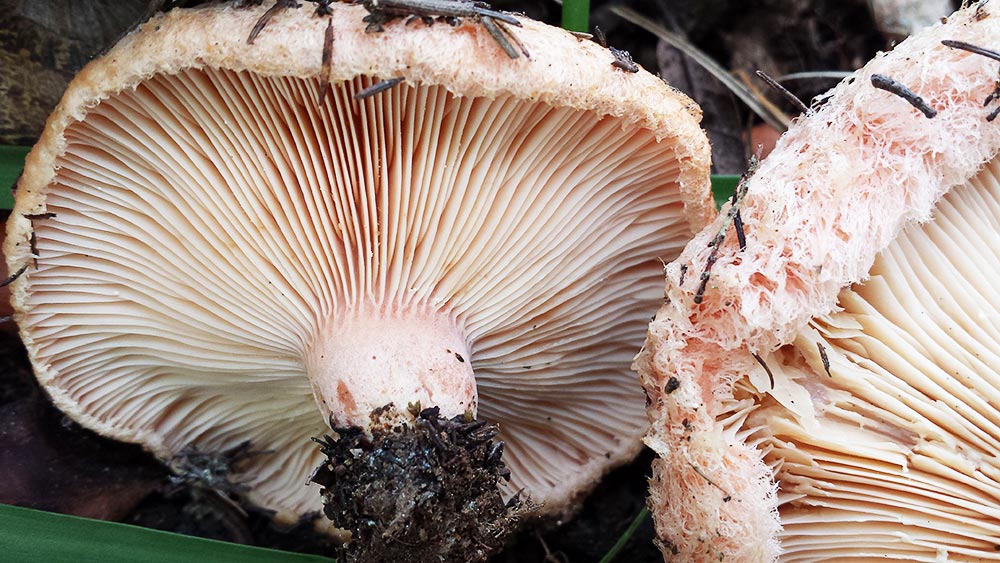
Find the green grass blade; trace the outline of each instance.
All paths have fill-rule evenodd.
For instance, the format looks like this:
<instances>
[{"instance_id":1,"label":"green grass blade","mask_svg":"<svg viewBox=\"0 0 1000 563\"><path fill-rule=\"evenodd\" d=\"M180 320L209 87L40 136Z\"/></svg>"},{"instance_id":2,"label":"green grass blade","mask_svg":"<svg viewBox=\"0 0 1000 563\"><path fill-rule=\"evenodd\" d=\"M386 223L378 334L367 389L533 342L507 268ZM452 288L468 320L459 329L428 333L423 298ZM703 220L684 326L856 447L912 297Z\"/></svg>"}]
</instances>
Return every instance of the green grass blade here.
<instances>
[{"instance_id":1,"label":"green grass blade","mask_svg":"<svg viewBox=\"0 0 1000 563\"><path fill-rule=\"evenodd\" d=\"M741 178L739 175L712 175L711 178L712 189L716 205L719 207L728 200L732 198L733 193Z\"/></svg>"},{"instance_id":2,"label":"green grass blade","mask_svg":"<svg viewBox=\"0 0 1000 563\"><path fill-rule=\"evenodd\" d=\"M14 200L10 188L12 188L20 173L23 167L24 159L30 148L17 146L0 145L0 209L5 209L9 210L13 208Z\"/></svg>"},{"instance_id":3,"label":"green grass blade","mask_svg":"<svg viewBox=\"0 0 1000 563\"><path fill-rule=\"evenodd\" d=\"M589 32L589 0L563 0L562 5L562 27L570 31L585 32Z\"/></svg>"},{"instance_id":4,"label":"green grass blade","mask_svg":"<svg viewBox=\"0 0 1000 563\"><path fill-rule=\"evenodd\" d=\"M117 523L94 520L5 505L0 505L0 560L22 563L188 563L192 562L217 563L333 563L333 559L312 555L298 554L198 538Z\"/></svg>"},{"instance_id":5,"label":"green grass blade","mask_svg":"<svg viewBox=\"0 0 1000 563\"><path fill-rule=\"evenodd\" d=\"M620 552L635 533L638 528L650 515L648 508L644 506L642 510L638 513L624 533L619 538L615 544L601 559L599 563L610 563Z\"/></svg>"}]
</instances>

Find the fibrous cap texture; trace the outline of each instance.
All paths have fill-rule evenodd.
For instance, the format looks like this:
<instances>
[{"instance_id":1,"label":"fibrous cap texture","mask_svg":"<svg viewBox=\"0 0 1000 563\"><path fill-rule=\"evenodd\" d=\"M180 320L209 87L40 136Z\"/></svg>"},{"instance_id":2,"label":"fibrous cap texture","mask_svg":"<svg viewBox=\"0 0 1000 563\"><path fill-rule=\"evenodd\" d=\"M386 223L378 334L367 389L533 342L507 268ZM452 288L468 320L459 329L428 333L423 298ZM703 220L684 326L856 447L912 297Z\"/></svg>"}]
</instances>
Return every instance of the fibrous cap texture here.
<instances>
[{"instance_id":1,"label":"fibrous cap texture","mask_svg":"<svg viewBox=\"0 0 1000 563\"><path fill-rule=\"evenodd\" d=\"M627 368L658 292L657 274L695 229L711 218L707 146L695 104L647 73L616 70L610 51L530 20L513 30L531 56L512 61L474 18L455 26L391 21L382 33L366 33L362 6L335 4L331 16L317 17L309 9L279 9L251 45L246 38L268 6L242 10L223 4L159 14L83 71L74 81L26 163L4 251L13 272L28 267L11 288L19 325L39 379L58 406L89 428L169 457L189 446L221 451L247 441L259 452L236 468L250 499L288 521L319 507L319 495L304 484L321 457L309 438L326 432L328 424L366 427L369 411L391 402L404 413L409 402L440 406L447 416L474 414L500 424L512 490L523 489L545 512L562 513L609 468L637 453L645 426L641 389ZM402 77L406 82L362 101L353 96L380 80Z\"/></svg>"},{"instance_id":2,"label":"fibrous cap texture","mask_svg":"<svg viewBox=\"0 0 1000 563\"><path fill-rule=\"evenodd\" d=\"M996 294L986 280L996 275L997 228L995 158L1000 145L1000 129L986 117L996 108L997 61L942 45L948 39L989 47L1000 39L1000 20L992 3L980 3L882 53L828 94L821 107L798 119L748 181L741 209L747 248L741 250L731 229L708 270L721 220L703 230L667 270L667 301L652 322L646 344L636 363L652 402L647 443L660 454L650 498L665 558L677 561L977 560L997 557L997 459L1000 436L995 398L998 385L996 357ZM937 113L929 119L901 96L872 86L873 75L885 76L910 89Z\"/></svg>"}]
</instances>

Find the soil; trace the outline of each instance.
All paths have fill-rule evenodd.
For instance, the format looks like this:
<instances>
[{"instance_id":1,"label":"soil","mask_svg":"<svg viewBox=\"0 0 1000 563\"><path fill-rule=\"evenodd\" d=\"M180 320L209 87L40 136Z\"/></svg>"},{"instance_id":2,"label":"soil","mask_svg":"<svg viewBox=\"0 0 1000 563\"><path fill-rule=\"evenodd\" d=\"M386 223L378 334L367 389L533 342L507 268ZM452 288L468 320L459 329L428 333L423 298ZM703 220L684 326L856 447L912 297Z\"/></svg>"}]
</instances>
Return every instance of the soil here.
<instances>
[{"instance_id":1,"label":"soil","mask_svg":"<svg viewBox=\"0 0 1000 563\"><path fill-rule=\"evenodd\" d=\"M0 331L0 472L6 476L0 487L0 502L121 521L218 539L328 555L335 551L329 539L314 534L308 518L296 526L277 530L266 513L247 511L231 500L236 490L174 480L166 467L139 448L105 440L73 424L50 405L34 381L23 350L8 321L7 332ZM867 0L640 0L619 2L660 22L666 29L682 35L730 71L750 76L758 68L775 77L803 71L847 71L858 67L880 50L891 48L892 38L882 34L869 14ZM29 3L0 0L0 92L4 93L0 115L17 116L13 121L0 120L0 142L27 144L41 131L43 121L74 71L158 2L143 0L83 3L60 0L39 0ZM601 560L643 507L652 456L646 451L634 462L611 473L569 523L533 523L508 539L505 549L491 559L496 563L531 562L584 562ZM741 173L757 137L751 138L751 128L760 123L733 95L688 58L611 13L612 2L591 0L592 24L600 27L611 46L629 51L637 63L662 74L671 84L688 93L703 106L717 173ZM662 561L653 543L653 525L647 516L619 555L619 561ZM553 1L504 0L493 3L496 8L524 12L529 16L558 25L560 7ZM785 86L806 102L836 83L836 77L789 81ZM780 95L751 80L774 103L793 116L795 107ZM210 470L232 461L224 456L206 461ZM28 80L14 69L28 69L43 80Z\"/></svg>"},{"instance_id":2,"label":"soil","mask_svg":"<svg viewBox=\"0 0 1000 563\"><path fill-rule=\"evenodd\" d=\"M527 506L518 495L505 502L498 486L502 480L510 480L510 473L502 460L504 443L494 440L500 426L474 419L470 413L449 418L441 417L439 407L410 408L410 417L390 404L371 413L370 436L360 427L336 428L318 441L327 460L310 479L321 486L325 515L339 527L351 532L351 540L337 559L345 562L388 561L398 562L457 561L481 562L501 548L505 539L519 524L519 515Z\"/></svg>"},{"instance_id":3,"label":"soil","mask_svg":"<svg viewBox=\"0 0 1000 563\"><path fill-rule=\"evenodd\" d=\"M339 552L334 540L315 533L309 516L293 527L277 527L266 512L243 508L234 501L239 488L225 480L227 464L237 461L240 451L208 456L188 451L183 475L199 475L198 479L178 479L166 466L136 446L105 439L73 423L53 407L36 384L20 340L9 332L0 331L0 467L6 479L0 485L0 502L56 512L124 522L201 537L328 556ZM532 523L508 539L505 549L491 559L495 563L535 561L597 561L608 551L643 507L651 457L647 451L632 464L614 471L586 501L577 517L558 527L555 522ZM480 490L484 501L494 507L482 528L504 528L515 525L517 511L505 512L503 503L484 486L503 478L503 467L491 453L495 443L478 427L471 439L464 435L457 438L447 428L469 426L458 421L440 419L452 452L448 459L483 468L445 481L446 486ZM648 517L621 552L622 560L641 562L662 560L652 543L653 527ZM407 447L409 453L429 450L425 425L412 435L390 437L388 442L414 440L420 447ZM369 504L380 499L394 499L401 491L379 494L369 489L368 494L351 496ZM330 453L341 456L358 445L352 442L350 449ZM451 525L461 532L462 520L453 520ZM359 473L355 480L363 483L366 475ZM459 475L443 466L443 474ZM352 555L351 560L376 560ZM445 560L469 560L464 556ZM448 512L448 507L437 507L440 512ZM403 560L395 556L383 560Z\"/></svg>"}]
</instances>

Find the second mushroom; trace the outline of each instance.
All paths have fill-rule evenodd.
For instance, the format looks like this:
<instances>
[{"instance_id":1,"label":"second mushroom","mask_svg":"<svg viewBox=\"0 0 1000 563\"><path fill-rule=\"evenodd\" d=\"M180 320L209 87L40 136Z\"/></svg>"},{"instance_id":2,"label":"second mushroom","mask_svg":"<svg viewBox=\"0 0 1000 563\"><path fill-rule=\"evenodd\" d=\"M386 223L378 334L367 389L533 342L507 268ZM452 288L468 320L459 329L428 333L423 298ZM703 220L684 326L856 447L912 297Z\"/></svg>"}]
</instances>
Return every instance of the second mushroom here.
<instances>
[{"instance_id":1,"label":"second mushroom","mask_svg":"<svg viewBox=\"0 0 1000 563\"><path fill-rule=\"evenodd\" d=\"M214 5L158 15L86 68L71 86L27 162L4 247L11 272L29 266L11 288L18 322L39 379L58 406L83 425L116 439L137 442L166 459L189 446L222 451L248 441L260 452L238 466L249 499L289 521L319 507L319 496L303 483L322 458L310 438L329 432L328 425L369 429L372 413L389 405L406 418L408 405L437 406L443 416L465 415L499 423L513 490L523 489L543 514L564 514L607 469L636 455L646 425L642 389L628 367L661 293L661 267L714 212L708 189L708 149L694 104L647 73L624 73L612 67L613 54L566 32L527 21L515 31L533 58L511 60L482 27L387 23L383 33L366 33L362 6L334 4L328 17L290 8L276 13L251 46L244 39L266 9ZM406 82L360 101L354 95L380 80L403 77Z\"/></svg>"}]
</instances>

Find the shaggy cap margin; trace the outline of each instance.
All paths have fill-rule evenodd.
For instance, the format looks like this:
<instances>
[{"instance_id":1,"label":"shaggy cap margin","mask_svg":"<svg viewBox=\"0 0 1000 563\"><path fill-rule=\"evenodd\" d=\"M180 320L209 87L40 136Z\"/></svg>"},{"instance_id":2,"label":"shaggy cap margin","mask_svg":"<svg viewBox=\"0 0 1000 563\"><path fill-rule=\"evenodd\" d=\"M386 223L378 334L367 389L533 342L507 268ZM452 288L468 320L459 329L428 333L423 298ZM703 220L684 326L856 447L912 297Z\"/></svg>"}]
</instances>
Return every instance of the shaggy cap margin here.
<instances>
[{"instance_id":1,"label":"shaggy cap margin","mask_svg":"<svg viewBox=\"0 0 1000 563\"><path fill-rule=\"evenodd\" d=\"M715 215L708 188L708 144L698 125L700 111L693 102L646 72L624 73L610 65L615 57L605 49L560 30L526 20L515 32L533 58L510 61L480 25L444 26L405 25L402 19L386 26L386 33L364 33L363 7L336 4L330 19L311 16L307 10L285 10L276 14L251 46L245 39L266 8L242 9L218 5L157 15L80 73L51 117L42 138L28 156L3 250L13 272L31 260L32 217L46 213L46 190L56 176L56 163L67 147L64 132L105 99L134 88L155 75L171 75L194 69L223 68L233 72L248 71L265 76L328 77L334 84L363 76L405 76L409 82L446 88L457 96L491 98L505 96L613 116L625 126L644 128L675 151L682 171L677 180L689 223L695 229ZM54 389L51 396L59 407L101 433L124 440L141 442L161 456L171 455L159 436L132 432L84 415L76 401ZM631 458L640 448L639 442L614 452L608 460L582 468L578 481L557 484L552 497L577 500L581 489L596 482L608 467ZM12 300L22 317L31 270L12 284ZM323 69L322 54L327 25L332 21L334 41L329 69ZM33 358L40 382L56 377L48 364ZM22 326L21 335L33 357L36 348L31 330ZM287 520L298 516L281 509L277 517ZM565 505L553 501L555 511Z\"/></svg>"},{"instance_id":2,"label":"shaggy cap margin","mask_svg":"<svg viewBox=\"0 0 1000 563\"><path fill-rule=\"evenodd\" d=\"M968 180L1000 151L1000 128L987 121L983 100L997 88L997 62L941 45L941 40L957 40L992 47L1000 36L1000 18L994 5L963 9L941 24L910 38L876 58L829 93L823 107L797 120L746 184L747 194L740 209L748 242L741 252L731 231L719 253L700 304L694 302L721 218L698 234L666 272L666 302L651 324L646 344L635 363L652 403L648 411L652 426L645 442L658 453L650 500L664 557L678 561L774 561L781 551L778 485L750 429L743 425L755 399L735 396L734 385L747 378L766 394L769 378L757 359L794 340L812 318L836 311L838 293L844 286L867 279L874 260L906 226L929 220L934 204L947 190ZM938 112L929 120L901 97L871 86L873 74L883 74L904 84Z\"/></svg>"}]
</instances>

